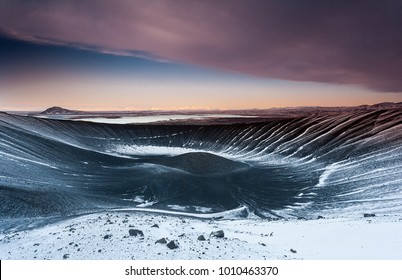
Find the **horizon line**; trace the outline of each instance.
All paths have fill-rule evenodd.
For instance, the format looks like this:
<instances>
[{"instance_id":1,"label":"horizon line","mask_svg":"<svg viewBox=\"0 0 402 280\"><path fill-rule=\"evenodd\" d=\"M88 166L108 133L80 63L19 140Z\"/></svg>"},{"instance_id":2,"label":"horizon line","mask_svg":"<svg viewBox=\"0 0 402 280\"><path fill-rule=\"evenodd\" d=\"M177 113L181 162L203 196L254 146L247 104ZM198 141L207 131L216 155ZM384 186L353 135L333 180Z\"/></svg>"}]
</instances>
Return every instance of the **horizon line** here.
<instances>
[{"instance_id":1,"label":"horizon line","mask_svg":"<svg viewBox=\"0 0 402 280\"><path fill-rule=\"evenodd\" d=\"M188 112L211 111L259 111L277 109L286 109L309 108L335 108L344 107L350 108L355 107L374 106L384 104L389 104L402 105L402 102L383 101L378 103L371 104L351 105L337 105L331 106L309 105L293 106L279 107L257 108L245 108L237 109L233 108L231 109L227 108L223 109L215 108L188 108L166 109L159 109L155 108L145 109L102 109L100 110L76 109L59 106L54 106L48 107L44 109L14 109L10 110L6 109L0 109L0 112L43 112L49 109L54 108L59 108L70 111L83 112L92 112L96 113L109 112Z\"/></svg>"}]
</instances>

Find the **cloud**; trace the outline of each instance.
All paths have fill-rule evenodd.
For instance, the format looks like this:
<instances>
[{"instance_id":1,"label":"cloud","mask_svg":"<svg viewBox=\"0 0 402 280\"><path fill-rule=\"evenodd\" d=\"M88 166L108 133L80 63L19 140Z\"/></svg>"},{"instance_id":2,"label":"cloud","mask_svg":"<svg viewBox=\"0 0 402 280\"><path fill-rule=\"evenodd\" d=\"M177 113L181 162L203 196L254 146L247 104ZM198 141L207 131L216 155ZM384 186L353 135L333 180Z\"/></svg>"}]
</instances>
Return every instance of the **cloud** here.
<instances>
[{"instance_id":1,"label":"cloud","mask_svg":"<svg viewBox=\"0 0 402 280\"><path fill-rule=\"evenodd\" d=\"M78 1L42 1L0 0L0 24L7 33L21 39L42 40L46 37L46 43L72 44L76 47L84 46L91 50L122 55L138 55L162 60L164 59L270 78L297 81L309 81L360 85L379 91L402 92L402 15L402 2L398 0L375 1L283 0L272 1L254 0L232 0L212 1L169 0L159 1L154 0Z\"/></svg>"}]
</instances>

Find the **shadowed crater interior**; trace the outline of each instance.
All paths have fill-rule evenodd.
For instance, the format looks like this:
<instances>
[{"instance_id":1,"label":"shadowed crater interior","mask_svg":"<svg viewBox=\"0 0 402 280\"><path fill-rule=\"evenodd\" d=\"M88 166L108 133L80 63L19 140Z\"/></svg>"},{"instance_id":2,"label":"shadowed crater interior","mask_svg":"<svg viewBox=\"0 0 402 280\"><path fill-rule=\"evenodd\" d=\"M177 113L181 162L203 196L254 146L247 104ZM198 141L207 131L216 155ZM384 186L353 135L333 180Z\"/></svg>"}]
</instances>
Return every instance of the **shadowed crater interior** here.
<instances>
[{"instance_id":1,"label":"shadowed crater interior","mask_svg":"<svg viewBox=\"0 0 402 280\"><path fill-rule=\"evenodd\" d=\"M168 158L165 158L159 161L158 160L158 164L182 170L193 174L204 175L218 173L225 173L249 167L249 165L244 163L238 162L215 155L210 153L200 152L192 152Z\"/></svg>"}]
</instances>

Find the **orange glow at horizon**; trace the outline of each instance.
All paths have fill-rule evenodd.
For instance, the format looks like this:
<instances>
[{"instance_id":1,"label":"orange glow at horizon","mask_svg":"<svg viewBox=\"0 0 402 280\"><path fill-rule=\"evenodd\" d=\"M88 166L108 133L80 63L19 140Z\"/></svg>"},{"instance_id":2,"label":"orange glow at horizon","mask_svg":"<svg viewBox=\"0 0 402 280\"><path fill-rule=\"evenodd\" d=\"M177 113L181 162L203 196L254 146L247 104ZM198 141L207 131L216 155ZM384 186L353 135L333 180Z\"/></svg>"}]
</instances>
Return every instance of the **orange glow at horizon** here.
<instances>
[{"instance_id":1,"label":"orange glow at horizon","mask_svg":"<svg viewBox=\"0 0 402 280\"><path fill-rule=\"evenodd\" d=\"M8 106L0 105L0 110L42 110L52 106L59 106L71 109L93 111L124 110L209 110L216 109L220 110L241 109L265 109L275 107L322 106L353 106L378 103L386 101L393 102L401 102L400 95L388 93L379 94L375 93L371 94L359 89L351 89L345 93L336 88L318 89L312 89L308 92L301 87L298 91L294 88L266 88L257 86L244 88L234 87L229 85L213 87L200 85L192 85L179 84L160 87L156 86L142 87L137 85L119 84L112 84L107 87L100 82L96 84L72 84L65 86L56 81L50 81L45 84L41 83L14 86L8 89L11 93L16 93L17 98L8 97L7 102ZM235 97L244 94L243 98Z\"/></svg>"},{"instance_id":2,"label":"orange glow at horizon","mask_svg":"<svg viewBox=\"0 0 402 280\"><path fill-rule=\"evenodd\" d=\"M384 102L401 102L401 95L397 93L379 93L358 87L306 82L296 82L274 81L259 79L236 82L231 80L214 81L168 80L158 81L132 77L112 77L105 75L87 75L77 74L63 75L38 79L28 79L23 82L7 84L2 86L3 95L0 110L6 111L19 110L42 110L54 106L61 106L69 109L93 111L130 110L213 110L267 109L274 107L323 106L351 106Z\"/></svg>"}]
</instances>

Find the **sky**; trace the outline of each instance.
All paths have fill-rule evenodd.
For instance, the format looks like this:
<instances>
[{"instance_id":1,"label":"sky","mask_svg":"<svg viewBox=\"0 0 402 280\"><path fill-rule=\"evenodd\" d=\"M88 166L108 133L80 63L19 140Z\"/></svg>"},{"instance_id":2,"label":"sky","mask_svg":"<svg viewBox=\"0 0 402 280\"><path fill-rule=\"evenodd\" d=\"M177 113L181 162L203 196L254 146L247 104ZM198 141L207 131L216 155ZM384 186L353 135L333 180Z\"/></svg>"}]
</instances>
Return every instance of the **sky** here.
<instances>
[{"instance_id":1,"label":"sky","mask_svg":"<svg viewBox=\"0 0 402 280\"><path fill-rule=\"evenodd\" d=\"M38 1L0 0L0 110L42 110L54 106L85 110L140 110L243 109L306 106L350 106L383 102L402 102L402 1L396 0L335 1L319 0L205 0L201 1L185 0L86 0L44 0Z\"/></svg>"}]
</instances>

